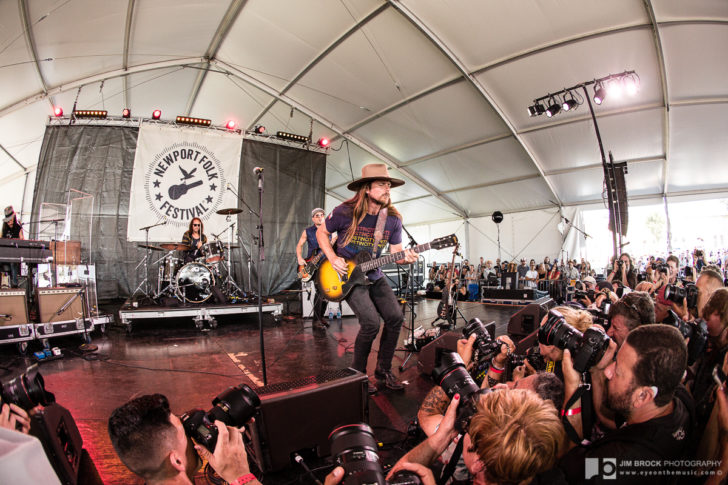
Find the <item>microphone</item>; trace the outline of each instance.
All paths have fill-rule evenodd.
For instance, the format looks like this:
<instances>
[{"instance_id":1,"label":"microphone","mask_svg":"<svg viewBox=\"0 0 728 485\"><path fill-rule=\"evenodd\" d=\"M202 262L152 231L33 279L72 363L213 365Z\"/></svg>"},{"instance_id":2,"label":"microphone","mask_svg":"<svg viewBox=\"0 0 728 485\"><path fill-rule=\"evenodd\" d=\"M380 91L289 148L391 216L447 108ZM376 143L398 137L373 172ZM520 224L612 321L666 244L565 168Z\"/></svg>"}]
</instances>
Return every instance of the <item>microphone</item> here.
<instances>
[{"instance_id":1,"label":"microphone","mask_svg":"<svg viewBox=\"0 0 728 485\"><path fill-rule=\"evenodd\" d=\"M265 168L259 167L255 167L254 170L254 174L257 175L261 175L263 173L264 169Z\"/></svg>"}]
</instances>

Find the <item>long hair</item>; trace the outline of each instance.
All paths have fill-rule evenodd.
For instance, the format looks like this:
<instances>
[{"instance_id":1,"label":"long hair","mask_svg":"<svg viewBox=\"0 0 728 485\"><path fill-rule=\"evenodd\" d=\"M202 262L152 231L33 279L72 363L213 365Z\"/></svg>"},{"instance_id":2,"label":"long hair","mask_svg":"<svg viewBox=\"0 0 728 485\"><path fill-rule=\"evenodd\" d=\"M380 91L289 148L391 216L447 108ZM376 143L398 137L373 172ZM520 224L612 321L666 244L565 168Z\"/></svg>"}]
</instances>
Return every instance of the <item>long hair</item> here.
<instances>
[{"instance_id":1,"label":"long hair","mask_svg":"<svg viewBox=\"0 0 728 485\"><path fill-rule=\"evenodd\" d=\"M200 218L194 217L190 222L188 227L187 234L191 236L193 232L193 225L194 221L199 221L200 225L200 232L199 230L200 235L204 234L204 224Z\"/></svg>"},{"instance_id":2,"label":"long hair","mask_svg":"<svg viewBox=\"0 0 728 485\"><path fill-rule=\"evenodd\" d=\"M368 198L366 191L370 186L370 184L362 184L359 188L354 196L343 203L352 211L352 221L344 236L340 244L344 248L352 239L358 226L366 215L368 206ZM388 211L388 215L397 217L401 220L402 216L392 204L390 198L385 206Z\"/></svg>"}]
</instances>

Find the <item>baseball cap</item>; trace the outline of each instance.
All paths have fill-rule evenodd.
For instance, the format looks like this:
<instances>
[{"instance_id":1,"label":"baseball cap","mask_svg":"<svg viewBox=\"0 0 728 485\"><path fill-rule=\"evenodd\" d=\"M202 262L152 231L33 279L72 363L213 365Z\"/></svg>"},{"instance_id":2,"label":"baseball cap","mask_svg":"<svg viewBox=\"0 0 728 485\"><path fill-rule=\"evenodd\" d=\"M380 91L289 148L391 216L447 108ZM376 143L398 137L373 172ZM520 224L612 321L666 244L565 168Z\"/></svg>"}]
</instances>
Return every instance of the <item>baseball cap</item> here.
<instances>
[{"instance_id":1,"label":"baseball cap","mask_svg":"<svg viewBox=\"0 0 728 485\"><path fill-rule=\"evenodd\" d=\"M314 217L317 213L321 213L325 214L325 213L324 209L320 208L314 208L311 213L311 217Z\"/></svg>"}]
</instances>

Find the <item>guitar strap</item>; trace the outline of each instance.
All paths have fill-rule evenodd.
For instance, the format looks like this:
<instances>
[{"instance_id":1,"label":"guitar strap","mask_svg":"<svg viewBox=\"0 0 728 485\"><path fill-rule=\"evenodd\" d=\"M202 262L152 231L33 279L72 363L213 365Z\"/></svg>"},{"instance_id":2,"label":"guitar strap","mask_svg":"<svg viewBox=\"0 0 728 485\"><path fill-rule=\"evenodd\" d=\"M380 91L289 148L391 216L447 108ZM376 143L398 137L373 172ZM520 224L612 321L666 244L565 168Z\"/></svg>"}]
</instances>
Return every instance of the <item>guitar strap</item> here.
<instances>
[{"instance_id":1,"label":"guitar strap","mask_svg":"<svg viewBox=\"0 0 728 485\"><path fill-rule=\"evenodd\" d=\"M374 242L372 248L372 256L376 258L377 250L379 243L382 239L384 234L384 229L386 222L388 211L386 207L383 207L379 212L375 229L374 236Z\"/></svg>"}]
</instances>

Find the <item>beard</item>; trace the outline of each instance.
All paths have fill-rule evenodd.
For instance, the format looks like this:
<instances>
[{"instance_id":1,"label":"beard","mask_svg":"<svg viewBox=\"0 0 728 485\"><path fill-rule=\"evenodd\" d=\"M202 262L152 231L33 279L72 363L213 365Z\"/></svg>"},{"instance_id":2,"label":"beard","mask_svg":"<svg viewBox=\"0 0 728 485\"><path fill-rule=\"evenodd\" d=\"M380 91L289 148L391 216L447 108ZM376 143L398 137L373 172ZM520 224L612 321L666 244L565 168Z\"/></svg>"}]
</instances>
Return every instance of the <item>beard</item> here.
<instances>
[{"instance_id":1,"label":"beard","mask_svg":"<svg viewBox=\"0 0 728 485\"><path fill-rule=\"evenodd\" d=\"M612 392L608 384L606 390L607 402L607 407L616 413L620 415L626 420L631 416L631 396L636 387L630 385L630 388L621 393Z\"/></svg>"},{"instance_id":2,"label":"beard","mask_svg":"<svg viewBox=\"0 0 728 485\"><path fill-rule=\"evenodd\" d=\"M387 206L390 200L388 195L384 194L385 195L381 195L378 199L372 198L372 200L378 204L383 207Z\"/></svg>"}]
</instances>

